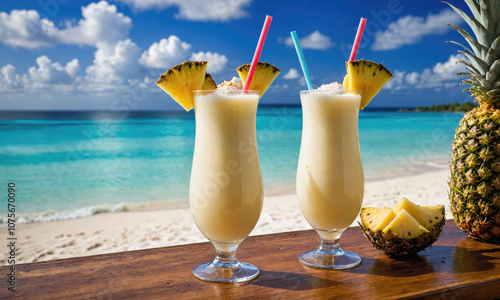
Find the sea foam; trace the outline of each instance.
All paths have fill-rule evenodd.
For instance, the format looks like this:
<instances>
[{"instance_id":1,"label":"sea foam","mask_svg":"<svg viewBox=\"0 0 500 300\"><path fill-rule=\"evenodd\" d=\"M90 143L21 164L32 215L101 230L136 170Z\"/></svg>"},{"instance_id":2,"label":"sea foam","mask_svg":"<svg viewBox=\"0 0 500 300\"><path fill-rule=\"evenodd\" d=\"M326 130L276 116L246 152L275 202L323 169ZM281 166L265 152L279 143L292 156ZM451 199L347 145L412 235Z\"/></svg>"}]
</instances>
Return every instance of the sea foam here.
<instances>
[{"instance_id":1,"label":"sea foam","mask_svg":"<svg viewBox=\"0 0 500 300\"><path fill-rule=\"evenodd\" d=\"M72 210L58 211L50 211L31 213L22 214L18 214L16 221L18 223L33 223L38 222L57 221L64 220L81 218L96 215L102 213L122 212L128 210L125 203L120 203L115 205L109 205L89 206ZM0 224L5 224L9 221L6 215L2 215L0 218Z\"/></svg>"}]
</instances>

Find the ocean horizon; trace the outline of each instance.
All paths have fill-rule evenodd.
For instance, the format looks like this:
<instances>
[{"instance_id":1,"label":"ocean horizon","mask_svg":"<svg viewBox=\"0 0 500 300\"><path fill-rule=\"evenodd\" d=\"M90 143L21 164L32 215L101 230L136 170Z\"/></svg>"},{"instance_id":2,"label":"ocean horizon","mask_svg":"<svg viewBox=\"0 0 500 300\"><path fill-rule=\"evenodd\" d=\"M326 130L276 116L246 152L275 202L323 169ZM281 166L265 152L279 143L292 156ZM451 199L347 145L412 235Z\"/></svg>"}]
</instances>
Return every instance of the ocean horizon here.
<instances>
[{"instance_id":1,"label":"ocean horizon","mask_svg":"<svg viewBox=\"0 0 500 300\"><path fill-rule=\"evenodd\" d=\"M194 145L195 121L193 112L173 111L0 111L0 172L3 186L13 181L17 186L19 222L47 221L82 217L104 212L122 211L135 207L146 207L160 204L171 205L186 204L188 200L189 182ZM399 177L437 168L446 168L455 130L464 113L432 113L400 112L401 108L369 108L360 112L359 125L360 144L366 180ZM295 188L295 175L301 139L302 117L300 105L260 105L257 116L257 139L266 195L293 193Z\"/></svg>"}]
</instances>

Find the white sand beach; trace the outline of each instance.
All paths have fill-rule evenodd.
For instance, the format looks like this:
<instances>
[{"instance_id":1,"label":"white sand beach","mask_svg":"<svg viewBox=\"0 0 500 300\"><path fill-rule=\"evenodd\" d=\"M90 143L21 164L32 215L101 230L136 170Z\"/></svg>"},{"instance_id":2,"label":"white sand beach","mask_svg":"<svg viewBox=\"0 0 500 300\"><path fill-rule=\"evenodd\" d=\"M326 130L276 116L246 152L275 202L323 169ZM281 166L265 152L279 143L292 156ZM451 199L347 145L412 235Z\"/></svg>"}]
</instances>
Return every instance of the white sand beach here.
<instances>
[{"instance_id":1,"label":"white sand beach","mask_svg":"<svg viewBox=\"0 0 500 300\"><path fill-rule=\"evenodd\" d=\"M18 249L16 263L24 263L124 251L168 246L206 241L195 225L188 208L106 213L98 214L90 217L60 221L17 224ZM447 218L451 218L447 194L448 190L447 183L449 176L448 169L434 168L427 172L409 176L383 179L367 182L365 186L364 206L394 206L404 196L421 205L445 205L447 212ZM251 235L258 235L288 231L312 229L302 215L295 194L274 196L266 196L261 216L257 225ZM0 228L0 238L6 240L7 227L3 224ZM6 264L7 247L3 248L0 264ZM358 226L355 221L352 226Z\"/></svg>"}]
</instances>

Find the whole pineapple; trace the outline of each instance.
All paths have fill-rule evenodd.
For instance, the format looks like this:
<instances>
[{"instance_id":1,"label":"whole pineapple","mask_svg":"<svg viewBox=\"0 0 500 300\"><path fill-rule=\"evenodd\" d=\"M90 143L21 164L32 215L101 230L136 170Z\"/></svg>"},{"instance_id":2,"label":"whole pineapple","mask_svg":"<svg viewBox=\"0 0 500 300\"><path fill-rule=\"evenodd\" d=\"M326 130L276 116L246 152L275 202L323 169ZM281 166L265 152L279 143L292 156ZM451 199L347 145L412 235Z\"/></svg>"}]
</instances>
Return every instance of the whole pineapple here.
<instances>
[{"instance_id":1,"label":"whole pineapple","mask_svg":"<svg viewBox=\"0 0 500 300\"><path fill-rule=\"evenodd\" d=\"M459 61L465 65L468 72L458 74L469 76L461 82L471 86L465 90L470 92L481 105L465 114L456 131L451 154L451 176L449 184L450 192L451 211L458 226L471 237L477 239L485 241L500 240L500 234L500 60L500 4L498 0L465 0L472 13L473 17L469 17L461 10L448 3L468 24L476 37L476 40L466 31L456 26L448 24L459 32L470 45L470 49L464 45L454 42L465 49L461 51L470 61Z\"/></svg>"}]
</instances>

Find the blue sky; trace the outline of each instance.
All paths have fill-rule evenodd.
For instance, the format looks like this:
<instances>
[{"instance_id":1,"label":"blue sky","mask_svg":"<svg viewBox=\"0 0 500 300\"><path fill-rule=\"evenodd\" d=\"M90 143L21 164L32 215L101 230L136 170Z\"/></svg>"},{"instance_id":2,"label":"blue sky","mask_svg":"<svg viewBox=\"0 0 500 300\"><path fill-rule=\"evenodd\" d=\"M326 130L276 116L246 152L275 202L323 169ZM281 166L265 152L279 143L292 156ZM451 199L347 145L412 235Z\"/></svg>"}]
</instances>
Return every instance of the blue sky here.
<instances>
[{"instance_id":1,"label":"blue sky","mask_svg":"<svg viewBox=\"0 0 500 300\"><path fill-rule=\"evenodd\" d=\"M459 47L445 41L454 40L462 43L460 35L444 24L448 23L463 26L464 22L442 2L402 0L375 1L367 0L344 1L308 0L280 1L254 0L132 0L98 1L41 0L37 1L0 1L0 110L24 109L33 110L162 110L180 109L178 105L157 87L154 81L167 69L185 60L209 60L209 70L218 84L237 75L235 68L251 61L266 14L274 16L260 60L279 66L282 72L262 99L260 103L299 103L299 90L306 89L296 54L289 38L291 30L296 30L300 38L314 86L335 81L341 81L345 73L345 66L360 18L365 16L368 20L357 57L383 63L395 76L371 103L371 107L398 106L407 107L472 100L459 85L460 79L455 75L464 68L455 61L463 59L456 51ZM450 0L452 4L468 12L464 1Z\"/></svg>"}]
</instances>

